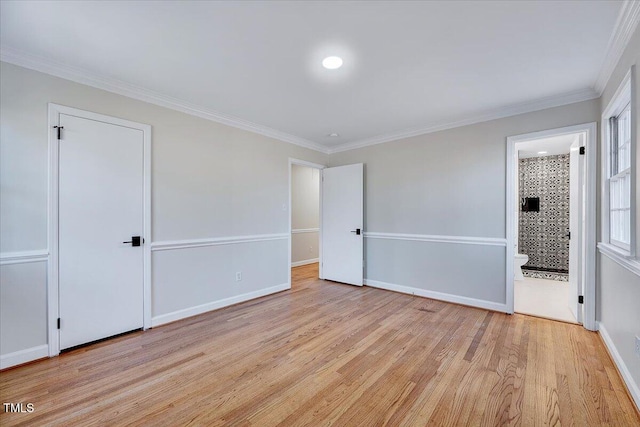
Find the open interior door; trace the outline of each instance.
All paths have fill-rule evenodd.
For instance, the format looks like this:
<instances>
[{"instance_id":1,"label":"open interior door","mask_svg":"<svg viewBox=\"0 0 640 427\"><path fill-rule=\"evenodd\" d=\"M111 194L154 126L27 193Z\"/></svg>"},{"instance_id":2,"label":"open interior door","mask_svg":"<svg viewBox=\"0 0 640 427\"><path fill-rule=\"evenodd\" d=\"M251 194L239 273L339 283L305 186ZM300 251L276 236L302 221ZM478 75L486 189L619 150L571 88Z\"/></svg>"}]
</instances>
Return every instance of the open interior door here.
<instances>
[{"instance_id":1,"label":"open interior door","mask_svg":"<svg viewBox=\"0 0 640 427\"><path fill-rule=\"evenodd\" d=\"M363 163L323 169L322 174L322 277L324 279L360 286L363 286Z\"/></svg>"}]
</instances>

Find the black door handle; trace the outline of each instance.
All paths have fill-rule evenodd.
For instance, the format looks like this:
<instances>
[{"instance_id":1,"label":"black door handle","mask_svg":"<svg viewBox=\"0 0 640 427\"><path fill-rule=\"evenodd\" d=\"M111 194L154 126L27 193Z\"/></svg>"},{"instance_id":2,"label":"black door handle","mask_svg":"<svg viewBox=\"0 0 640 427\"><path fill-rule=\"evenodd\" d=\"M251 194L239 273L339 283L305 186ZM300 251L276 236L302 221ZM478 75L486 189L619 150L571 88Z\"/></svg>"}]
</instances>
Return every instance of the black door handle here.
<instances>
[{"instance_id":1,"label":"black door handle","mask_svg":"<svg viewBox=\"0 0 640 427\"><path fill-rule=\"evenodd\" d=\"M141 246L141 237L139 236L132 236L131 241L127 241L123 242L124 244L129 243L131 243L131 246L135 247L137 246Z\"/></svg>"},{"instance_id":2,"label":"black door handle","mask_svg":"<svg viewBox=\"0 0 640 427\"><path fill-rule=\"evenodd\" d=\"M359 235L361 234L361 230L362 229L358 228L355 230L351 230L351 233L356 233L354 234Z\"/></svg>"}]
</instances>

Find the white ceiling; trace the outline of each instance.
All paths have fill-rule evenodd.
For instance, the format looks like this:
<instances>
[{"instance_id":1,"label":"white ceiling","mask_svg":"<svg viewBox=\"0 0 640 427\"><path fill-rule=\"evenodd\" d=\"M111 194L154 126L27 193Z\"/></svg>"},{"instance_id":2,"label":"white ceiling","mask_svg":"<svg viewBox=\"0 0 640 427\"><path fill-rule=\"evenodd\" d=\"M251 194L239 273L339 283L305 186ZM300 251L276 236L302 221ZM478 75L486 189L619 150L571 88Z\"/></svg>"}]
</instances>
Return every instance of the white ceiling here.
<instances>
[{"instance_id":1,"label":"white ceiling","mask_svg":"<svg viewBox=\"0 0 640 427\"><path fill-rule=\"evenodd\" d=\"M0 36L2 59L174 108L303 145L329 152L596 97L607 57L624 3L616 1L477 1L383 2L283 1L175 2L169 1L85 2L1 1ZM335 71L323 69L320 61L329 54L342 56L345 66ZM335 132L339 137L326 136Z\"/></svg>"},{"instance_id":2,"label":"white ceiling","mask_svg":"<svg viewBox=\"0 0 640 427\"><path fill-rule=\"evenodd\" d=\"M566 134L568 135L563 135L539 139L517 143L516 148L518 151L518 157L520 158L543 157L562 154L566 154L570 153L572 143L577 142L579 134ZM539 152L547 152L542 154Z\"/></svg>"}]
</instances>

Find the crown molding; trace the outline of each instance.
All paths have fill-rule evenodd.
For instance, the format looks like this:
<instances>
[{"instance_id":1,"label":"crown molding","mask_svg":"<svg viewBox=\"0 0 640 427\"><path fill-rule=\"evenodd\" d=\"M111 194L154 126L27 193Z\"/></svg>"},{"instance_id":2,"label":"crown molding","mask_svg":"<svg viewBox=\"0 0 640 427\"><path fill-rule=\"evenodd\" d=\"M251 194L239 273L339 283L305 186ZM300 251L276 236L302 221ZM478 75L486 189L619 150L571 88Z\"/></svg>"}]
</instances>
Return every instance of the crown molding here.
<instances>
[{"instance_id":1,"label":"crown molding","mask_svg":"<svg viewBox=\"0 0 640 427\"><path fill-rule=\"evenodd\" d=\"M329 150L329 154L370 146L445 130L517 115L565 105L597 98L601 95L591 88L589 88L543 98L537 100L520 103L500 108L489 110L474 116L463 117L453 121L445 121L435 122L427 126L391 133L385 134L343 144L333 147Z\"/></svg>"},{"instance_id":2,"label":"crown molding","mask_svg":"<svg viewBox=\"0 0 640 427\"><path fill-rule=\"evenodd\" d=\"M23 67L96 88L184 113L282 141L313 150L328 154L328 149L320 144L265 126L200 106L119 80L97 75L84 69L74 67L55 61L23 52L3 45L0 49L0 61Z\"/></svg>"},{"instance_id":3,"label":"crown molding","mask_svg":"<svg viewBox=\"0 0 640 427\"><path fill-rule=\"evenodd\" d=\"M486 111L474 116L461 117L455 120L447 120L435 122L419 127L358 140L330 147L265 126L212 110L152 91L118 80L95 75L88 71L5 47L0 48L0 60L6 62L146 102L248 131L327 154L331 154L455 128L588 100L597 98L602 95L604 88L624 51L640 20L640 0L626 0L622 6L609 42L606 56L593 88L585 89L516 104Z\"/></svg>"},{"instance_id":4,"label":"crown molding","mask_svg":"<svg viewBox=\"0 0 640 427\"><path fill-rule=\"evenodd\" d=\"M607 47L607 52L599 73L594 84L594 89L601 95L622 55L640 20L640 0L628 0L623 3Z\"/></svg>"}]
</instances>

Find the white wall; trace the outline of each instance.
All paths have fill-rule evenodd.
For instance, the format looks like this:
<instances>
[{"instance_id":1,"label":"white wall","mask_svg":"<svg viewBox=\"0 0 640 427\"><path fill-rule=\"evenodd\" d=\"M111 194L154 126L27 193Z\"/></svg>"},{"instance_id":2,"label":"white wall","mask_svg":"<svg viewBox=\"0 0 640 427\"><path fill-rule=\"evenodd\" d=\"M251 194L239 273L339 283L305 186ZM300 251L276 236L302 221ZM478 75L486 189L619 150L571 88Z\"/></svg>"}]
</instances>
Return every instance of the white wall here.
<instances>
[{"instance_id":1,"label":"white wall","mask_svg":"<svg viewBox=\"0 0 640 427\"><path fill-rule=\"evenodd\" d=\"M598 295L596 315L600 326L600 331L607 341L610 350L633 396L637 406L640 407L640 358L634 352L635 336L640 336L640 277L600 252L598 258L597 287ZM604 90L601 100L601 114L608 105L622 80L632 66L636 64L636 73L640 72L640 26L638 26ZM640 254L640 185L636 185L636 243L638 247L635 254ZM637 128L640 129L640 80L636 74L635 107ZM640 142L636 137L636 165L640 168ZM603 177L599 176L598 197L602 198L601 185ZM601 213L599 211L598 224L600 226ZM598 210L602 206L598 200Z\"/></svg>"},{"instance_id":2,"label":"white wall","mask_svg":"<svg viewBox=\"0 0 640 427\"><path fill-rule=\"evenodd\" d=\"M292 245L291 261L293 266L303 265L318 261L319 228L319 191L320 187L319 176L319 169L293 164L291 174Z\"/></svg>"},{"instance_id":3,"label":"white wall","mask_svg":"<svg viewBox=\"0 0 640 427\"><path fill-rule=\"evenodd\" d=\"M46 260L23 263L5 263L0 266L0 342L1 357L16 353L26 349L34 349L47 343L46 329L47 319L47 295L45 286L47 274L47 265Z\"/></svg>"},{"instance_id":4,"label":"white wall","mask_svg":"<svg viewBox=\"0 0 640 427\"><path fill-rule=\"evenodd\" d=\"M419 136L330 155L330 166L363 162L365 166L365 274L367 282L384 287L506 311L505 247L506 243L505 199L506 171L506 137L514 135L596 121L599 116L599 101L593 100Z\"/></svg>"},{"instance_id":5,"label":"white wall","mask_svg":"<svg viewBox=\"0 0 640 427\"><path fill-rule=\"evenodd\" d=\"M152 265L153 325L157 324L288 287L288 170L290 157L317 163L326 163L327 155L259 135L2 62L0 72L0 198L1 300L2 326L0 340L3 367L25 359L24 351L39 358L46 343L46 305L42 303L46 292L46 262L30 262L47 253L47 198L48 142L47 104L51 102L152 125ZM191 247L194 239L209 239L207 246ZM234 274L242 270L242 281L236 282ZM258 236L255 240L238 239L238 236ZM183 241L180 250L171 244L178 240ZM36 255L23 257L25 251L35 251Z\"/></svg>"}]
</instances>

